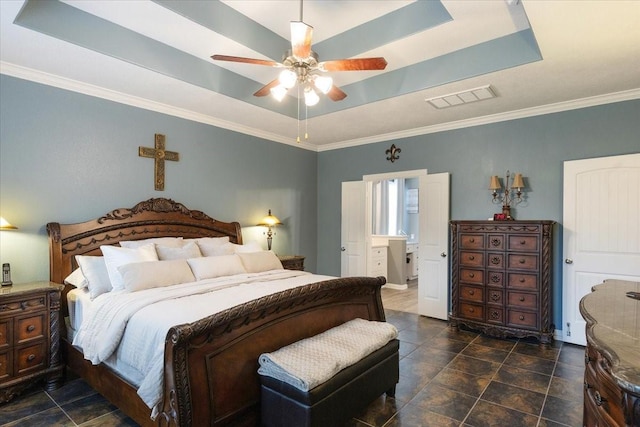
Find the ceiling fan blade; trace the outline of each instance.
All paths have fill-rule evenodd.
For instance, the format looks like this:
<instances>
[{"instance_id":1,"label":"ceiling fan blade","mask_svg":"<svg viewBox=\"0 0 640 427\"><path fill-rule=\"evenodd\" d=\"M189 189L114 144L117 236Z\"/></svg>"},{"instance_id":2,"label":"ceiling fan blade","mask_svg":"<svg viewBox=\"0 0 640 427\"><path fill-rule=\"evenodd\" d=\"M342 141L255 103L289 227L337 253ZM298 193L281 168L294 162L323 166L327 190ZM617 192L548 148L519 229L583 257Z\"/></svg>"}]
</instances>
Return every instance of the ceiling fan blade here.
<instances>
[{"instance_id":1,"label":"ceiling fan blade","mask_svg":"<svg viewBox=\"0 0 640 427\"><path fill-rule=\"evenodd\" d=\"M270 94L270 89L279 85L279 79L275 79L254 93L254 96L259 97L266 96Z\"/></svg>"},{"instance_id":2,"label":"ceiling fan blade","mask_svg":"<svg viewBox=\"0 0 640 427\"><path fill-rule=\"evenodd\" d=\"M382 70L386 68L387 62L384 57L376 57L374 58L362 58L346 59L325 61L320 63L318 67L321 70L330 72L335 71L348 71L371 70Z\"/></svg>"},{"instance_id":3,"label":"ceiling fan blade","mask_svg":"<svg viewBox=\"0 0 640 427\"><path fill-rule=\"evenodd\" d=\"M217 54L210 57L215 60L234 62L244 63L276 67L283 66L279 63L271 60L266 60L250 58L222 55L217 55Z\"/></svg>"},{"instance_id":4,"label":"ceiling fan blade","mask_svg":"<svg viewBox=\"0 0 640 427\"><path fill-rule=\"evenodd\" d=\"M313 27L301 21L291 21L290 25L291 29L291 35L292 55L298 58L305 59L311 55L311 48Z\"/></svg>"},{"instance_id":5,"label":"ceiling fan blade","mask_svg":"<svg viewBox=\"0 0 640 427\"><path fill-rule=\"evenodd\" d=\"M342 100L346 98L347 94L339 88L337 86L333 85L329 92L327 94L328 97L334 101L338 101Z\"/></svg>"}]
</instances>

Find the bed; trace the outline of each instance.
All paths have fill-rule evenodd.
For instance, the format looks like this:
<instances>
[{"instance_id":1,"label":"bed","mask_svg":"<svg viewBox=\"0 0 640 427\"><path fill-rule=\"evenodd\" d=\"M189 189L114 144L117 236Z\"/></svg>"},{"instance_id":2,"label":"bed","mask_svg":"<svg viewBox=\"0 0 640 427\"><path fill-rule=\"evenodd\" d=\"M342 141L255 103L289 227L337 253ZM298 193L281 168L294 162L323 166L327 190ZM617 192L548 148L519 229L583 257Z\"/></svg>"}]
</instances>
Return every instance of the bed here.
<instances>
[{"instance_id":1,"label":"bed","mask_svg":"<svg viewBox=\"0 0 640 427\"><path fill-rule=\"evenodd\" d=\"M257 372L259 355L317 334L356 318L385 321L380 291L384 278L357 277L333 278L319 276L322 280L283 290L241 303L192 322L171 326L166 334L161 376L161 399L155 419L151 419L151 409L138 395L136 386L105 363L93 364L85 359L80 349L74 346L65 329L62 335L63 358L68 369L85 379L90 385L139 424L145 425L229 425L250 426L259 424L260 382ZM152 198L129 208L116 209L96 219L76 224L62 224L54 222L47 224L50 248L50 280L61 284L77 267L76 256L102 256L101 246L118 246L121 241L144 240L167 237L188 239L211 238L227 238L231 244L243 245L240 223L218 221L199 211L190 209L170 199ZM62 310L65 317L69 316L67 296L73 294L74 286L64 283Z\"/></svg>"}]
</instances>

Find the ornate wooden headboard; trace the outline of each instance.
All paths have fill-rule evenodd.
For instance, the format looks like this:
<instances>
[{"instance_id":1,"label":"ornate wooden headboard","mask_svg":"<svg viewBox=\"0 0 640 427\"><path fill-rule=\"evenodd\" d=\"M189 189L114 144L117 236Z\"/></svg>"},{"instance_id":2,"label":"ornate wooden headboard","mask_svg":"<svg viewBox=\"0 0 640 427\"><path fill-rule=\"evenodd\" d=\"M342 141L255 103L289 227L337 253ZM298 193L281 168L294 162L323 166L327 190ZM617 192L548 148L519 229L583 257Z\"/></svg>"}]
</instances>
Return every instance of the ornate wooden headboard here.
<instances>
[{"instance_id":1,"label":"ornate wooden headboard","mask_svg":"<svg viewBox=\"0 0 640 427\"><path fill-rule=\"evenodd\" d=\"M50 258L50 280L62 284L64 280L77 266L75 255L101 255L100 245L116 245L122 240L137 240L161 237L181 237L188 238L229 236L231 243L242 244L241 226L238 222L224 222L218 221L197 210L191 210L181 204L167 198L153 198L136 204L133 208L116 209L96 219L81 223L71 224L47 223L47 231L49 236Z\"/></svg>"}]
</instances>

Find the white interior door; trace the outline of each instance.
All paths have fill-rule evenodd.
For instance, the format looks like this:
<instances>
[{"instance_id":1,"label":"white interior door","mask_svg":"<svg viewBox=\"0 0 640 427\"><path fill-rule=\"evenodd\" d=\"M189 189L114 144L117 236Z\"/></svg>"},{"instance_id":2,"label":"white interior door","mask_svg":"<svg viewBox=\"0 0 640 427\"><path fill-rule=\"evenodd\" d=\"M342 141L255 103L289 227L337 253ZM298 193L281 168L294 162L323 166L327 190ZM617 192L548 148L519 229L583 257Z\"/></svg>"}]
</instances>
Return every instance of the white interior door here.
<instances>
[{"instance_id":1,"label":"white interior door","mask_svg":"<svg viewBox=\"0 0 640 427\"><path fill-rule=\"evenodd\" d=\"M366 217L365 213L366 207L366 183L362 181L354 182L342 182L341 229L341 277L365 276L367 271L366 242Z\"/></svg>"},{"instance_id":2,"label":"white interior door","mask_svg":"<svg viewBox=\"0 0 640 427\"><path fill-rule=\"evenodd\" d=\"M582 297L590 292L592 287L607 279L615 279L640 281L640 154L626 155L564 162L563 239L564 260L563 279L563 340L585 346L585 322L579 313L579 303Z\"/></svg>"},{"instance_id":3,"label":"white interior door","mask_svg":"<svg viewBox=\"0 0 640 427\"><path fill-rule=\"evenodd\" d=\"M449 300L448 260L447 256L449 244L448 234L449 226L449 216L450 180L449 173L421 175L419 186L419 245L418 310L420 315L446 320L449 312Z\"/></svg>"}]
</instances>

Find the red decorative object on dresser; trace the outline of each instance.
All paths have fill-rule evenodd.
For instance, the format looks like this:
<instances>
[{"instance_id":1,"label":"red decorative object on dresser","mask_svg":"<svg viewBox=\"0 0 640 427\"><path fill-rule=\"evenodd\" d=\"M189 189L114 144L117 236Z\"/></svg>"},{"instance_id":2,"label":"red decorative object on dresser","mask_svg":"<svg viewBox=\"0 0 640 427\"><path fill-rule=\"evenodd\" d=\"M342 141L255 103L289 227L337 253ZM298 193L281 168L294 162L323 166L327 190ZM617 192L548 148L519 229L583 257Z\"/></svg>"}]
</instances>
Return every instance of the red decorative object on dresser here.
<instances>
[{"instance_id":1,"label":"red decorative object on dresser","mask_svg":"<svg viewBox=\"0 0 640 427\"><path fill-rule=\"evenodd\" d=\"M552 342L554 327L551 322L551 280L553 221L451 221L452 241L452 263L451 284L452 312L450 319L452 326L464 325L496 337L534 337L545 343Z\"/></svg>"}]
</instances>

